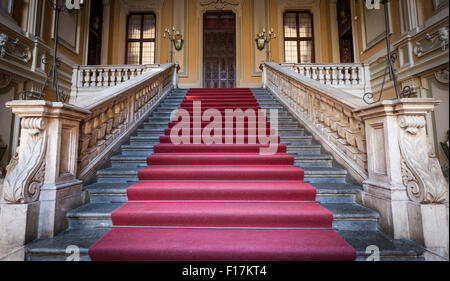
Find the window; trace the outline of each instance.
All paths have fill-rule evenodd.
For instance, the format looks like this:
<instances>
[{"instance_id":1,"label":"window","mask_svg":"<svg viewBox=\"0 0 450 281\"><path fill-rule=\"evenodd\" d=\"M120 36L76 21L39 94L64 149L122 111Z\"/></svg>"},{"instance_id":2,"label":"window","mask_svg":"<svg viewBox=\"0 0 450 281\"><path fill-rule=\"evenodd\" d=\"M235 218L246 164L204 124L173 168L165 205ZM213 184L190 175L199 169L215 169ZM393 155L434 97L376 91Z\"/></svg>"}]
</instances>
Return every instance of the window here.
<instances>
[{"instance_id":1,"label":"window","mask_svg":"<svg viewBox=\"0 0 450 281\"><path fill-rule=\"evenodd\" d=\"M312 16L309 12L286 12L284 15L284 39L285 61L289 63L312 63L315 61L314 54L313 27Z\"/></svg>"},{"instance_id":2,"label":"window","mask_svg":"<svg viewBox=\"0 0 450 281\"><path fill-rule=\"evenodd\" d=\"M155 24L156 26L155 14L151 13L147 13L143 14L129 14L127 21L127 30L126 61L127 64L155 64L155 43L156 31Z\"/></svg>"}]
</instances>

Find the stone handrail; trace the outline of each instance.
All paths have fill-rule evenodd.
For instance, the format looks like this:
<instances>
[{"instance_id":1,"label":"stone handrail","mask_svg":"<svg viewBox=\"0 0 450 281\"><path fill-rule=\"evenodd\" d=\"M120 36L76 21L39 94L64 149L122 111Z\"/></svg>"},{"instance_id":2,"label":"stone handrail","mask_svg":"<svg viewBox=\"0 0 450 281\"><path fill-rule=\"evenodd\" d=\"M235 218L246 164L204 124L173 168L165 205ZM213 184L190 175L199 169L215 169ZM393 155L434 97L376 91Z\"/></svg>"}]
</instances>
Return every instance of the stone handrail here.
<instances>
[{"instance_id":1,"label":"stone handrail","mask_svg":"<svg viewBox=\"0 0 450 281\"><path fill-rule=\"evenodd\" d=\"M148 65L74 65L72 77L72 90L79 89L83 90L109 87L110 86L114 86L144 73L150 69L159 67L159 64L150 64Z\"/></svg>"},{"instance_id":2,"label":"stone handrail","mask_svg":"<svg viewBox=\"0 0 450 281\"><path fill-rule=\"evenodd\" d=\"M353 176L361 182L367 178L367 153L365 139L365 128L361 118L354 115L353 110L364 105L362 99L336 88L302 76L287 68L274 63L267 63L263 65L264 69L264 87L271 91L278 99L287 106L290 110L317 138L335 154L351 172Z\"/></svg>"},{"instance_id":3,"label":"stone handrail","mask_svg":"<svg viewBox=\"0 0 450 281\"><path fill-rule=\"evenodd\" d=\"M297 63L282 63L281 66L290 69L303 76L318 81L323 84L332 86L354 94L360 95L362 93L371 92L370 73L369 63L315 63L311 64Z\"/></svg>"},{"instance_id":4,"label":"stone handrail","mask_svg":"<svg viewBox=\"0 0 450 281\"><path fill-rule=\"evenodd\" d=\"M357 197L358 202L379 212L379 229L397 239L410 239L422 244L426 247L425 259L449 259L449 187L430 144L426 126L428 116L440 102L432 98L422 99L416 98L393 100L385 100L368 106L358 97L298 74L292 70L273 63L264 63L263 68L263 86L287 107L300 123L306 127L313 135L350 173L358 181L362 184L363 189Z\"/></svg>"},{"instance_id":5,"label":"stone handrail","mask_svg":"<svg viewBox=\"0 0 450 281\"><path fill-rule=\"evenodd\" d=\"M5 105L21 118L20 144L16 154L9 163L0 196L0 247L3 243L20 247L25 243L38 238L52 237L67 228L66 212L87 202L89 198L87 191L82 189L83 181L88 179L96 170L143 121L159 103L176 86L178 66L171 63L150 69L139 75L115 86L98 91L71 93L70 104L40 100L12 100Z\"/></svg>"},{"instance_id":6,"label":"stone handrail","mask_svg":"<svg viewBox=\"0 0 450 281\"><path fill-rule=\"evenodd\" d=\"M96 164L112 150L104 148L113 147L124 138L122 136L131 133L139 122L147 115L148 111L156 105L174 86L174 75L176 75L176 67L172 64L166 64L159 67L154 67L127 81L94 94L79 92L77 97L71 97L71 104L90 110L91 116L81 122L81 131L78 160L79 178L84 179L92 172Z\"/></svg>"}]
</instances>

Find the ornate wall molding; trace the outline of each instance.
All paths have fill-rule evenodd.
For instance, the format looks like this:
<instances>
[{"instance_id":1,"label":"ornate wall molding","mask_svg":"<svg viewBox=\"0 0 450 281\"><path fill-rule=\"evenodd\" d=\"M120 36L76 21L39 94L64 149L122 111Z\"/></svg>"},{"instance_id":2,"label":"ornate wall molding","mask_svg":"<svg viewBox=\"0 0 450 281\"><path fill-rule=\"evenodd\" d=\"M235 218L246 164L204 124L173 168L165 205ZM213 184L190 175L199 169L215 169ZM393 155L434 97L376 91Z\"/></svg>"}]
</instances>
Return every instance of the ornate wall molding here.
<instances>
[{"instance_id":1,"label":"ornate wall molding","mask_svg":"<svg viewBox=\"0 0 450 281\"><path fill-rule=\"evenodd\" d=\"M238 6L240 5L240 1L232 0L207 0L202 0L204 1L199 1L200 6L202 7L206 7L206 9L225 10L223 9L229 8L234 6Z\"/></svg>"},{"instance_id":2,"label":"ornate wall molding","mask_svg":"<svg viewBox=\"0 0 450 281\"><path fill-rule=\"evenodd\" d=\"M6 168L7 172L3 185L3 200L9 203L13 203L20 204L34 202L39 199L40 189L44 181L45 169L45 159L47 139L47 134L44 130L46 126L44 119L32 117L30 118L23 118L21 122L22 129L21 144L18 150L18 154L14 156L10 163Z\"/></svg>"},{"instance_id":3,"label":"ornate wall molding","mask_svg":"<svg viewBox=\"0 0 450 281\"><path fill-rule=\"evenodd\" d=\"M25 62L29 62L31 58L31 52L29 48L25 45L21 43L19 38L17 38L13 40L10 39L9 36L3 33L0 33L0 58L2 58L6 56L4 55L9 55Z\"/></svg>"},{"instance_id":4,"label":"ornate wall molding","mask_svg":"<svg viewBox=\"0 0 450 281\"><path fill-rule=\"evenodd\" d=\"M449 69L447 66L447 68L439 70L436 72L434 74L437 81L443 84L449 84Z\"/></svg>"},{"instance_id":5,"label":"ornate wall molding","mask_svg":"<svg viewBox=\"0 0 450 281\"><path fill-rule=\"evenodd\" d=\"M417 57L421 57L429 53L442 48L442 51L445 51L447 46L449 43L449 36L448 31L449 33L448 27L443 27L433 33L427 33L423 39L417 41L414 49L414 53Z\"/></svg>"},{"instance_id":6,"label":"ornate wall molding","mask_svg":"<svg viewBox=\"0 0 450 281\"><path fill-rule=\"evenodd\" d=\"M429 204L442 203L448 200L448 185L442 173L438 160L432 152L432 147L427 140L425 125L426 121L424 116L404 115L399 117L398 122L400 128L399 133L399 144L401 155L401 167L402 181L406 188L408 196L412 201L425 204Z\"/></svg>"},{"instance_id":7,"label":"ornate wall molding","mask_svg":"<svg viewBox=\"0 0 450 281\"><path fill-rule=\"evenodd\" d=\"M7 88L10 83L12 79L10 74L5 72L0 71L0 89Z\"/></svg>"}]
</instances>

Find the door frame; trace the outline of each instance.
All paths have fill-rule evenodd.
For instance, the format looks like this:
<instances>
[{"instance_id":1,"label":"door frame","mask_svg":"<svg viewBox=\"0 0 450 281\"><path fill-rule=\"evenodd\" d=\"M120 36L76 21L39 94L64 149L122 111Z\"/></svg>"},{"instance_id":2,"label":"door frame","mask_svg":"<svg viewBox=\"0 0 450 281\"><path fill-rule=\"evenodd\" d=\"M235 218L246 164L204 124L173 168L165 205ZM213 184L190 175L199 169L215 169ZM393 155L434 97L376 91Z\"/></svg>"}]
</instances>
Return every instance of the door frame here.
<instances>
[{"instance_id":1,"label":"door frame","mask_svg":"<svg viewBox=\"0 0 450 281\"><path fill-rule=\"evenodd\" d=\"M203 73L204 75L203 66L203 21L204 13L210 11L214 11L221 10L213 4L209 4L205 6L201 5L200 1L196 0L197 8L197 20L198 18L197 27L197 61L197 75L196 80L197 82L193 85L185 84L190 87L203 87ZM236 87L243 87L242 80L242 41L240 40L242 37L242 6L243 0L238 0L236 5L227 5L223 10L231 11L235 14L236 28L236 64L235 62L236 70L235 76L236 82Z\"/></svg>"},{"instance_id":2,"label":"door frame","mask_svg":"<svg viewBox=\"0 0 450 281\"><path fill-rule=\"evenodd\" d=\"M203 14L202 19L203 17L202 24L202 35L203 35L205 31L204 22L204 17L208 14L218 15L229 14L233 14L234 18L234 25L235 23L234 32L235 39L234 44L234 83L233 87L236 88L238 83L237 80L237 40L236 35L237 31L237 24L236 13L230 10L209 10L204 13ZM205 87L205 61L204 59L205 53L203 50L202 59L202 74L201 79L202 87ZM204 46L205 42L206 41L202 40L202 49L204 49L205 45ZM219 81L220 79L220 73L219 75Z\"/></svg>"}]
</instances>

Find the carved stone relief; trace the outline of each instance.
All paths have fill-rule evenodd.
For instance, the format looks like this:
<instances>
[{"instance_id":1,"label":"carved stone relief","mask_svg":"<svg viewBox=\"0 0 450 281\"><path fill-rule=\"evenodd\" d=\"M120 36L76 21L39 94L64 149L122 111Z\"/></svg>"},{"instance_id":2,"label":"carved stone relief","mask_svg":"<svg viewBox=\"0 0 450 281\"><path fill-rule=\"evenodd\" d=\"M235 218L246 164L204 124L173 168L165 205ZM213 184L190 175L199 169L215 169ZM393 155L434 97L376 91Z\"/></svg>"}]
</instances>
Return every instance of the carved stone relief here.
<instances>
[{"instance_id":1,"label":"carved stone relief","mask_svg":"<svg viewBox=\"0 0 450 281\"><path fill-rule=\"evenodd\" d=\"M31 59L31 52L29 48L20 42L19 38L14 39L16 40L11 40L6 34L2 33L0 33L0 57L4 57L7 54L11 56L27 62Z\"/></svg>"},{"instance_id":2,"label":"carved stone relief","mask_svg":"<svg viewBox=\"0 0 450 281\"><path fill-rule=\"evenodd\" d=\"M417 57L421 57L427 54L440 48L442 51L446 51L446 47L449 43L448 27L442 27L437 31L431 34L427 33L425 37L421 40L417 41L414 50L414 52Z\"/></svg>"},{"instance_id":3,"label":"carved stone relief","mask_svg":"<svg viewBox=\"0 0 450 281\"><path fill-rule=\"evenodd\" d=\"M45 170L46 141L47 136L45 130L45 121L41 118L23 118L21 122L22 129L21 144L18 150L18 154L13 157L10 163L6 168L7 172L3 185L3 200L9 203L16 203L20 204L33 202L39 200L40 190L44 180Z\"/></svg>"},{"instance_id":4,"label":"carved stone relief","mask_svg":"<svg viewBox=\"0 0 450 281\"><path fill-rule=\"evenodd\" d=\"M412 201L425 204L442 203L448 200L448 185L442 173L438 160L432 152L432 148L430 144L427 140L425 128L426 122L424 116L401 116L399 119L399 143L401 155L401 171L403 183L405 185L409 197Z\"/></svg>"},{"instance_id":5,"label":"carved stone relief","mask_svg":"<svg viewBox=\"0 0 450 281\"><path fill-rule=\"evenodd\" d=\"M437 81L443 84L449 84L449 68L444 68L446 69L442 69L436 72L435 73L435 77Z\"/></svg>"}]
</instances>

